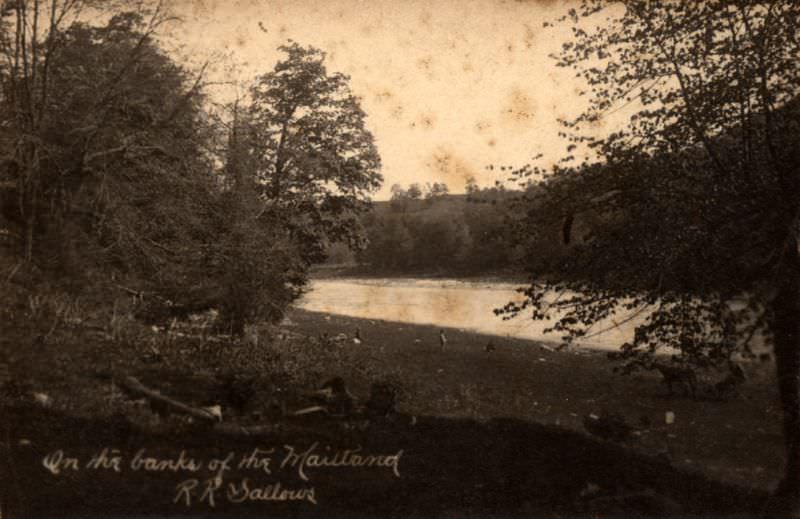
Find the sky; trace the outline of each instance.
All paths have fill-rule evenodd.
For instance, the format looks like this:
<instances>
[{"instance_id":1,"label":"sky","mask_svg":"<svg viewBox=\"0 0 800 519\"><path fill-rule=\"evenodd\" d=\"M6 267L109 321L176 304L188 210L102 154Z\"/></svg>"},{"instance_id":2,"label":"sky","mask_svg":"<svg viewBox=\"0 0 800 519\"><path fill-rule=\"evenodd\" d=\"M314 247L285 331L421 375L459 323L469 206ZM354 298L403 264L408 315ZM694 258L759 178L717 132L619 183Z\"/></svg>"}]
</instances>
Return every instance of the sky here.
<instances>
[{"instance_id":1,"label":"sky","mask_svg":"<svg viewBox=\"0 0 800 519\"><path fill-rule=\"evenodd\" d=\"M384 185L374 198L387 199L392 184L446 182L452 192L463 192L466 176L474 176L481 186L508 179L501 166L520 166L531 162L535 154L544 154L537 164L547 166L563 156L566 143L557 136L560 128L556 119L573 117L586 105L573 71L557 67L550 55L571 37L569 26L543 27L544 21L554 21L571 6L565 1L441 0L232 0L178 0L176 9L185 22L173 28L175 39L185 45L183 52L195 60L217 55L212 77L245 81L272 69L281 56L277 48L290 39L326 51L329 70L350 75L352 92L359 96L381 157Z\"/></svg>"}]
</instances>

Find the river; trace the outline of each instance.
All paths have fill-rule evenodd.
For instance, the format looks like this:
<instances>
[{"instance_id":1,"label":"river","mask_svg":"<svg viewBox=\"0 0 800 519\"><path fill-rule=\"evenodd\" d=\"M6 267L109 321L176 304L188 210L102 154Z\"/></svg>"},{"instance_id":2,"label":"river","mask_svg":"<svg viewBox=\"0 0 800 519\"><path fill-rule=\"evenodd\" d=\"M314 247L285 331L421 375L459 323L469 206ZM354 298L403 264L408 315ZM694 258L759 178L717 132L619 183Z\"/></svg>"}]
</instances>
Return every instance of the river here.
<instances>
[{"instance_id":1,"label":"river","mask_svg":"<svg viewBox=\"0 0 800 519\"><path fill-rule=\"evenodd\" d=\"M422 324L461 329L500 336L551 342L559 342L559 333L544 334L544 330L552 323L531 320L526 313L508 321L493 314L493 309L501 307L510 301L520 301L522 296L515 290L520 286L512 283L419 279L316 279L312 283L309 291L297 305L304 310L362 318L387 320L413 324ZM577 345L592 349L613 350L632 338L633 329L642 319L638 318L622 323L628 317L620 314L615 319L597 323Z\"/></svg>"}]
</instances>

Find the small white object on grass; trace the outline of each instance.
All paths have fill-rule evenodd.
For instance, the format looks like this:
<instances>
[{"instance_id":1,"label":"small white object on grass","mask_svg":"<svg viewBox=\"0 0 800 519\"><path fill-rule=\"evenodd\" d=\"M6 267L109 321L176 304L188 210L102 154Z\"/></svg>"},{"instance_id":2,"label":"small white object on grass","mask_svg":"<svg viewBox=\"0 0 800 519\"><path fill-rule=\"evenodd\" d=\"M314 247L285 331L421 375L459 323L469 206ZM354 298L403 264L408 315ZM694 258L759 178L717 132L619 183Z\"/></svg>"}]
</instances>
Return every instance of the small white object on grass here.
<instances>
[{"instance_id":1,"label":"small white object on grass","mask_svg":"<svg viewBox=\"0 0 800 519\"><path fill-rule=\"evenodd\" d=\"M220 405L212 405L214 406L203 407L203 410L207 412L212 416L219 422L222 422L222 409Z\"/></svg>"},{"instance_id":2,"label":"small white object on grass","mask_svg":"<svg viewBox=\"0 0 800 519\"><path fill-rule=\"evenodd\" d=\"M596 494L600 491L600 487L592 482L587 482L586 486L582 489L580 493L580 497L584 497Z\"/></svg>"},{"instance_id":3,"label":"small white object on grass","mask_svg":"<svg viewBox=\"0 0 800 519\"><path fill-rule=\"evenodd\" d=\"M675 421L675 413L671 411L667 411L665 414L665 423L669 425L673 424Z\"/></svg>"},{"instance_id":4,"label":"small white object on grass","mask_svg":"<svg viewBox=\"0 0 800 519\"><path fill-rule=\"evenodd\" d=\"M50 396L44 393L36 392L32 394L35 402L43 407L50 407L52 404L52 400Z\"/></svg>"}]
</instances>

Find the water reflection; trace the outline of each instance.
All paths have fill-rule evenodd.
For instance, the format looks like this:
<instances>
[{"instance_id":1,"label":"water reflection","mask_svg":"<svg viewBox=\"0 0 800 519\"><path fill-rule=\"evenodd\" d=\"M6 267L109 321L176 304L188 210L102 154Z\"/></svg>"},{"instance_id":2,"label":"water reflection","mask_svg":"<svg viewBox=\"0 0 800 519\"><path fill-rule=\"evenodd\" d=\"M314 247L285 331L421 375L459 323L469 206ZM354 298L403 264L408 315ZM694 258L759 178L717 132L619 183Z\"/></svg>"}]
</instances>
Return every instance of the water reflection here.
<instances>
[{"instance_id":1,"label":"water reflection","mask_svg":"<svg viewBox=\"0 0 800 519\"><path fill-rule=\"evenodd\" d=\"M413 324L424 324L464 329L502 336L556 342L560 339L558 334L544 334L543 330L552 324L544 321L533 321L525 315L506 321L493 314L493 309L501 307L510 301L521 301L521 296L516 290L520 285L497 282L475 282L451 280L391 279L382 280L370 279L339 279L335 280L315 280L298 306L306 310L371 319L382 319ZM587 338L580 342L579 346L607 350L615 349L632 337L634 327L643 320L644 315L638 315L629 321L627 313L595 324Z\"/></svg>"}]
</instances>

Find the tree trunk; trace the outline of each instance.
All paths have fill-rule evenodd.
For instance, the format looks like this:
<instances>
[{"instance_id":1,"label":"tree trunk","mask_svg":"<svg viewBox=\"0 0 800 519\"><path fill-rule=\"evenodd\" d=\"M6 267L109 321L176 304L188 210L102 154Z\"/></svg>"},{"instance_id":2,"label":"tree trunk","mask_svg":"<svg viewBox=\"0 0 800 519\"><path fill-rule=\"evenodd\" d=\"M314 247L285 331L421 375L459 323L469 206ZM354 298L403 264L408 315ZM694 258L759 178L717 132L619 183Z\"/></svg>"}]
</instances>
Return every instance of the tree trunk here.
<instances>
[{"instance_id":1,"label":"tree trunk","mask_svg":"<svg viewBox=\"0 0 800 519\"><path fill-rule=\"evenodd\" d=\"M176 412L182 413L203 420L212 422L217 420L217 417L207 410L195 408L181 402L165 396L156 391L145 386L136 378L132 376L128 376L116 382L122 389L135 396L140 396L145 398L152 402L154 401Z\"/></svg>"},{"instance_id":2,"label":"tree trunk","mask_svg":"<svg viewBox=\"0 0 800 519\"><path fill-rule=\"evenodd\" d=\"M23 253L25 261L29 263L32 262L33 256L33 249L34 235L35 221L33 217L28 217L25 221L24 249Z\"/></svg>"},{"instance_id":3,"label":"tree trunk","mask_svg":"<svg viewBox=\"0 0 800 519\"><path fill-rule=\"evenodd\" d=\"M785 249L785 261L776 296L773 302L773 317L774 349L778 384L783 414L784 437L786 450L786 461L784 477L775 493L781 513L794 517L800 517L800 320L800 257L795 239Z\"/></svg>"}]
</instances>

